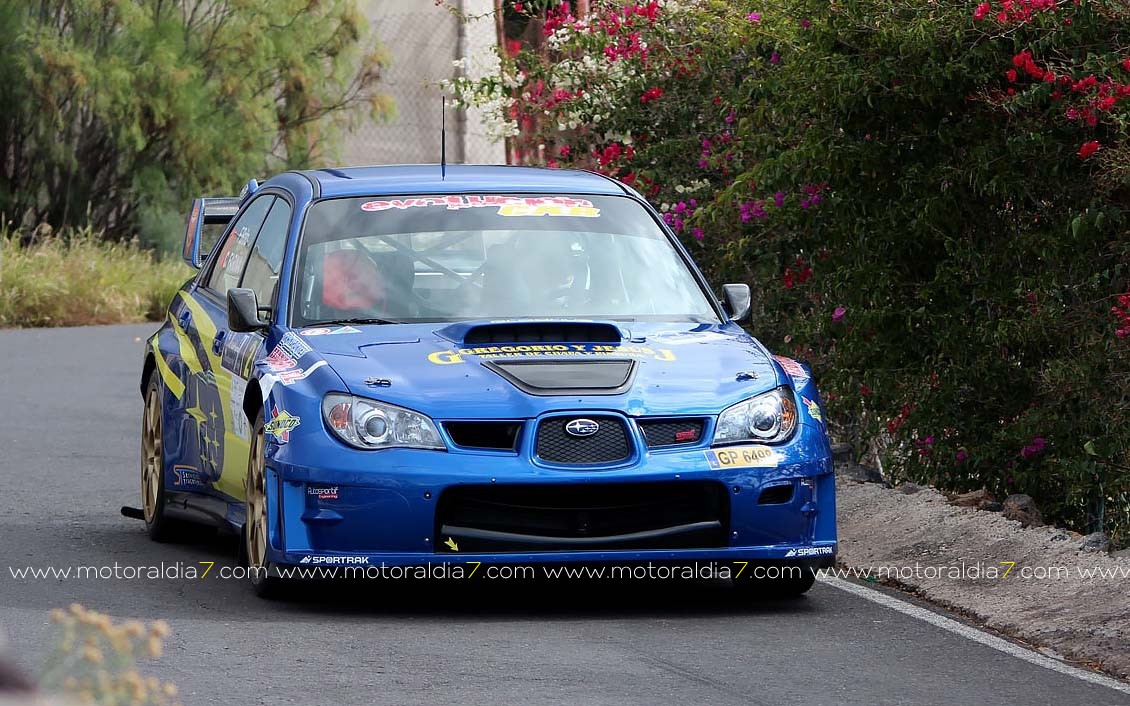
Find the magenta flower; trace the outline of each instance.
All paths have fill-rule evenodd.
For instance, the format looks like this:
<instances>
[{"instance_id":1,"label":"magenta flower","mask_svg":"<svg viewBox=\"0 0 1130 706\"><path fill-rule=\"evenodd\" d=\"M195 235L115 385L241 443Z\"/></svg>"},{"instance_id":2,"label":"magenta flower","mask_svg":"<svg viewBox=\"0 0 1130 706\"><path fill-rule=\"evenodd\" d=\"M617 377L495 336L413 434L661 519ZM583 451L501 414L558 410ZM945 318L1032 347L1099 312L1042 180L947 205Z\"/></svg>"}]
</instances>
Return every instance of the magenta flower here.
<instances>
[{"instance_id":1,"label":"magenta flower","mask_svg":"<svg viewBox=\"0 0 1130 706\"><path fill-rule=\"evenodd\" d=\"M747 20L753 23L759 23L761 19L760 13L753 12L747 15Z\"/></svg>"},{"instance_id":2,"label":"magenta flower","mask_svg":"<svg viewBox=\"0 0 1130 706\"><path fill-rule=\"evenodd\" d=\"M801 21L801 27L806 29L810 27L811 26L811 22L809 20L805 19Z\"/></svg>"},{"instance_id":3,"label":"magenta flower","mask_svg":"<svg viewBox=\"0 0 1130 706\"><path fill-rule=\"evenodd\" d=\"M774 203L775 207L779 208L783 207L785 199L785 193L782 191L777 191L774 196Z\"/></svg>"},{"instance_id":4,"label":"magenta flower","mask_svg":"<svg viewBox=\"0 0 1130 706\"><path fill-rule=\"evenodd\" d=\"M843 306L837 306L834 310L832 314L832 318L833 322L839 322L845 317L846 313L846 308Z\"/></svg>"},{"instance_id":5,"label":"magenta flower","mask_svg":"<svg viewBox=\"0 0 1130 706\"><path fill-rule=\"evenodd\" d=\"M777 64L781 61L778 52L774 51L771 56L769 60L771 64Z\"/></svg>"},{"instance_id":6,"label":"magenta flower","mask_svg":"<svg viewBox=\"0 0 1130 706\"><path fill-rule=\"evenodd\" d=\"M1028 445L1024 446L1021 451L1021 456L1025 459L1030 459L1041 455L1045 450L1046 444L1046 440L1041 437L1032 438L1032 442Z\"/></svg>"},{"instance_id":7,"label":"magenta flower","mask_svg":"<svg viewBox=\"0 0 1130 706\"><path fill-rule=\"evenodd\" d=\"M695 239L699 241L703 240L704 236L704 233L701 227L693 227L692 234Z\"/></svg>"}]
</instances>

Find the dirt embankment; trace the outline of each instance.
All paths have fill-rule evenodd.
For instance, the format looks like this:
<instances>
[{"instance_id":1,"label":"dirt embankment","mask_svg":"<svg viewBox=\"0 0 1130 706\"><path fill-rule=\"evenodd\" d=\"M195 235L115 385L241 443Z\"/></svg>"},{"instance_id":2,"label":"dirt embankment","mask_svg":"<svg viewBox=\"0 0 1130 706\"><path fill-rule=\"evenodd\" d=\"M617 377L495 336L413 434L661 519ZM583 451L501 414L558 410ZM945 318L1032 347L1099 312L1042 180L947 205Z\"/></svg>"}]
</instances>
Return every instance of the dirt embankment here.
<instances>
[{"instance_id":1,"label":"dirt embankment","mask_svg":"<svg viewBox=\"0 0 1130 706\"><path fill-rule=\"evenodd\" d=\"M1049 526L1026 528L996 512L953 506L945 495L933 489L892 489L878 483L860 483L838 480L839 559L851 572L870 573L870 580L888 581L932 601L970 616L996 630L1124 678L1130 678L1130 557L1091 550L1080 534Z\"/></svg>"}]
</instances>

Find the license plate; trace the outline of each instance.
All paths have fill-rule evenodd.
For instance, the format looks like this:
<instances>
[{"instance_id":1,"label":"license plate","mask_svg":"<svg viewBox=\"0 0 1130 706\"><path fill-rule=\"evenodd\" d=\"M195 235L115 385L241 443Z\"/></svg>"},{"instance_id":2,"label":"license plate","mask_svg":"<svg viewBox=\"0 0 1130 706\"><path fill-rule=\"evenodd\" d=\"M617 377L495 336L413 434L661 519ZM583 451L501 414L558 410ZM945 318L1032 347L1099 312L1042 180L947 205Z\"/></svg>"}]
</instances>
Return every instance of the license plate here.
<instances>
[{"instance_id":1,"label":"license plate","mask_svg":"<svg viewBox=\"0 0 1130 706\"><path fill-rule=\"evenodd\" d=\"M778 467L779 461L776 451L766 446L741 446L706 451L705 455L710 468L715 469L757 467Z\"/></svg>"}]
</instances>

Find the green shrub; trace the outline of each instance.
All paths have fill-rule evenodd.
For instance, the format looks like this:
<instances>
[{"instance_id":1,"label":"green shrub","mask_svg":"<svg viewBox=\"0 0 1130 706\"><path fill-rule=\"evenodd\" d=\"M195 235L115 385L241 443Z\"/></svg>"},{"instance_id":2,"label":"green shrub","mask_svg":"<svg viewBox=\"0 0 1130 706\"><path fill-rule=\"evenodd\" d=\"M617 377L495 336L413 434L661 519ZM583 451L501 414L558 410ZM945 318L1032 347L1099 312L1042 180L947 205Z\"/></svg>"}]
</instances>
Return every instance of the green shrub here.
<instances>
[{"instance_id":1,"label":"green shrub","mask_svg":"<svg viewBox=\"0 0 1130 706\"><path fill-rule=\"evenodd\" d=\"M133 242L124 243L104 242L87 229L68 238L52 236L23 247L14 235L0 232L0 327L69 326L134 322L161 319L178 288L192 276L192 271L180 262L159 260Z\"/></svg>"},{"instance_id":2,"label":"green shrub","mask_svg":"<svg viewBox=\"0 0 1130 706\"><path fill-rule=\"evenodd\" d=\"M1130 86L1130 10L1118 0L993 2L897 0L781 0L773 3L598 3L581 22L564 6L508 13L508 22L540 25L545 45L502 57L499 75L453 86L463 103L494 107L519 159L530 163L593 168L631 183L658 205L715 282L750 281L755 289L753 330L771 349L812 363L837 433L880 458L889 474L962 490L986 486L998 494L1033 494L1050 517L1084 530L1103 528L1124 544L1130 537L1130 291L1127 221Z\"/></svg>"}]
</instances>

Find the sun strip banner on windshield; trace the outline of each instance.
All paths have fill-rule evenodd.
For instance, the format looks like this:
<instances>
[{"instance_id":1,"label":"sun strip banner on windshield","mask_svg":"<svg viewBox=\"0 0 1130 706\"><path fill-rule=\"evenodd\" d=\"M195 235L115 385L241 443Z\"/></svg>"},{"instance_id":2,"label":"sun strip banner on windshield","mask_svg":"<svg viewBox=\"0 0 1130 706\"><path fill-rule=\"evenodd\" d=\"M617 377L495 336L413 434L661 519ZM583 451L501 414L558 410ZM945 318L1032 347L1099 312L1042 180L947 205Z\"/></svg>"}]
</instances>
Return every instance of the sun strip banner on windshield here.
<instances>
[{"instance_id":1,"label":"sun strip banner on windshield","mask_svg":"<svg viewBox=\"0 0 1130 706\"><path fill-rule=\"evenodd\" d=\"M368 212L376 212L414 208L442 207L448 210L460 210L470 208L498 208L497 215L506 216L544 216L599 217L601 211L589 200L560 196L530 197L521 197L490 195L449 195L433 197L414 197L399 199L369 201L362 204L361 209Z\"/></svg>"}]
</instances>

